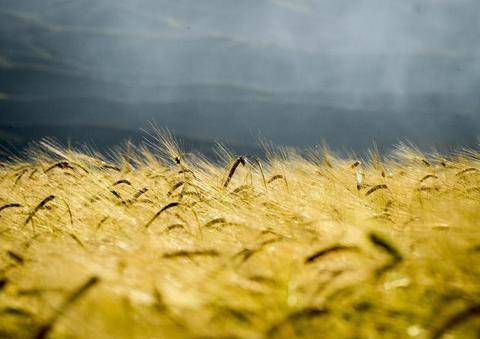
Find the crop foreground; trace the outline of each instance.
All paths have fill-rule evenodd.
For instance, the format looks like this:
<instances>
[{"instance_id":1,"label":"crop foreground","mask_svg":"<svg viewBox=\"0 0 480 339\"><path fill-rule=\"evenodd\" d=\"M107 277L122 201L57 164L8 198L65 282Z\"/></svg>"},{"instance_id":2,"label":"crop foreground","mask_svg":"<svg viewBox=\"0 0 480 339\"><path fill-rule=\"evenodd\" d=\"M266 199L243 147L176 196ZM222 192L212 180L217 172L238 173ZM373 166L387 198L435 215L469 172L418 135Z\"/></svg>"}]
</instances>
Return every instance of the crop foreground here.
<instances>
[{"instance_id":1,"label":"crop foreground","mask_svg":"<svg viewBox=\"0 0 480 339\"><path fill-rule=\"evenodd\" d=\"M18 160L0 164L0 336L20 338L163 338L234 337L249 338L280 337L382 338L389 337L438 338L442 337L477 338L480 329L480 153L465 150L447 158L437 154L423 154L414 148L402 146L384 160L375 152L367 159L342 159L324 150L301 156L293 151L271 152L268 160L234 156L220 148L225 164L212 163L198 156L182 154L169 138L159 138L158 149L129 148L117 154L117 162L109 162L96 155L67 150L45 143L33 150L29 161Z\"/></svg>"}]
</instances>

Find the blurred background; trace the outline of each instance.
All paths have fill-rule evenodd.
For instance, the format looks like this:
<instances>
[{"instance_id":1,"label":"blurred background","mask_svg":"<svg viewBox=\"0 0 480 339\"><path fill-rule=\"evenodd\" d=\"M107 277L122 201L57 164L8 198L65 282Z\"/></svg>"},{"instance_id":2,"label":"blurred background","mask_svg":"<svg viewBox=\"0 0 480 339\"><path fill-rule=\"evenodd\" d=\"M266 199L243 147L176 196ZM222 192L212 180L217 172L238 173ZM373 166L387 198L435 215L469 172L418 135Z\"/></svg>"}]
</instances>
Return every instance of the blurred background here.
<instances>
[{"instance_id":1,"label":"blurred background","mask_svg":"<svg viewBox=\"0 0 480 339\"><path fill-rule=\"evenodd\" d=\"M29 142L48 136L73 145L86 142L101 150L126 140L140 141L143 129L153 122L159 127L169 129L190 148L207 151L215 140L225 142L239 152L255 153L259 137L278 144L304 148L324 141L337 150L361 152L375 144L383 152L401 140L408 140L425 149L432 147L447 151L453 147L478 145L480 129L480 2L476 0L216 0L0 0L0 143L2 155L21 152Z\"/></svg>"}]
</instances>

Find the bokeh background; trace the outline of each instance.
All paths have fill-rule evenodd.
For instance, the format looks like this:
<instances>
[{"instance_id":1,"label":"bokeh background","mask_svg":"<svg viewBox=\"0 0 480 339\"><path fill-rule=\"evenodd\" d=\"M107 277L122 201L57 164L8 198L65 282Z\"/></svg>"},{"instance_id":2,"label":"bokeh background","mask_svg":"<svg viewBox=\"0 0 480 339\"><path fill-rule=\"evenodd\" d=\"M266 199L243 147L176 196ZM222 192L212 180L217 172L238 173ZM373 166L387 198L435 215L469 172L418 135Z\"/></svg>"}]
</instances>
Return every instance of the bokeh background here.
<instances>
[{"instance_id":1,"label":"bokeh background","mask_svg":"<svg viewBox=\"0 0 480 339\"><path fill-rule=\"evenodd\" d=\"M2 156L21 152L29 142L48 136L73 145L86 142L100 149L106 149L126 139L141 141L143 129L153 122L159 127L169 129L191 148L207 151L215 140L227 143L240 152L255 152L258 138L270 140L277 144L305 148L324 141L337 150L363 152L375 143L382 152L403 139L424 148L436 147L442 151L461 146L476 147L480 131L480 1L474 0L200 0L0 0L0 143Z\"/></svg>"}]
</instances>

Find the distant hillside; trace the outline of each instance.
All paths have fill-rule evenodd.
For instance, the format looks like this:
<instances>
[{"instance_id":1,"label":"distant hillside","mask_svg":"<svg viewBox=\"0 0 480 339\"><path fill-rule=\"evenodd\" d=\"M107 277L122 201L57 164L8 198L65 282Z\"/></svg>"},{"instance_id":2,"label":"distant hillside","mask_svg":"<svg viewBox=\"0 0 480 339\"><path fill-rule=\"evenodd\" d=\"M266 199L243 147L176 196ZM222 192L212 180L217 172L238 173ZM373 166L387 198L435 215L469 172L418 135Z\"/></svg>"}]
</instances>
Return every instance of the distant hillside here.
<instances>
[{"instance_id":1,"label":"distant hillside","mask_svg":"<svg viewBox=\"0 0 480 339\"><path fill-rule=\"evenodd\" d=\"M0 125L0 159L3 159L24 154L25 150L32 146L34 142L38 142L46 137L65 146L69 145L78 149L84 149L87 147L93 150L102 152L106 157L110 156L112 151L124 146L129 141L136 145L155 142L152 136L139 130L131 129L132 130L88 125L38 125L22 126ZM217 159L216 149L218 144L211 140L194 139L176 134L175 138L179 143L183 151L190 152L200 153L212 160ZM253 155L262 155L263 153L259 148L240 144L225 144L230 150L238 154Z\"/></svg>"},{"instance_id":2,"label":"distant hillside","mask_svg":"<svg viewBox=\"0 0 480 339\"><path fill-rule=\"evenodd\" d=\"M447 111L418 111L406 118L405 114L401 112L385 117L380 109L359 111L343 108L322 106L318 104L295 102L290 103L255 100L247 101L220 101L192 100L181 102L147 103L128 103L95 98L46 98L34 100L0 100L0 124L7 126L52 126L47 132L55 131L55 126L69 126L73 128L88 125L96 126L102 130L117 129L133 131L148 127L150 122L171 129L180 135L188 136L194 140L221 140L234 144L255 145L258 138L265 138L280 144L304 147L325 141L337 149L341 148L359 152L372 146L375 141L381 149L387 148L401 140L409 140L423 147L434 146L444 150L456 146L475 146L479 129L478 117L466 114L453 114Z\"/></svg>"}]
</instances>

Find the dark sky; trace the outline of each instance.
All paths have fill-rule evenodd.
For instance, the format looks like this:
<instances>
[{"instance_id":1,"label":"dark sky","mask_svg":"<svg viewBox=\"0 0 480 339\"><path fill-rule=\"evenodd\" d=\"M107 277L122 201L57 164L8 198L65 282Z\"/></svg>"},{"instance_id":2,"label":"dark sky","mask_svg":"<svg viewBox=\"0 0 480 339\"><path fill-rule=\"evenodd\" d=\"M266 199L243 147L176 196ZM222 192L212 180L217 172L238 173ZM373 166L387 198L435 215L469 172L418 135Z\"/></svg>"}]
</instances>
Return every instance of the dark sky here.
<instances>
[{"instance_id":1,"label":"dark sky","mask_svg":"<svg viewBox=\"0 0 480 339\"><path fill-rule=\"evenodd\" d=\"M183 84L191 82L228 82L270 89L316 90L328 88L349 91L454 91L477 90L480 85L480 2L476 0L410 0L400 1L378 0L221 0L199 1L190 0L162 1L135 0L17 1L2 0L0 4L3 16L8 17L2 28L16 34L15 39L23 40L24 54L37 53L37 57L62 59L64 66L82 72L86 71L98 76L117 79L123 76L132 81ZM2 50L2 59L16 62L17 56Z\"/></svg>"},{"instance_id":2,"label":"dark sky","mask_svg":"<svg viewBox=\"0 0 480 339\"><path fill-rule=\"evenodd\" d=\"M274 111L291 109L291 115L306 123L312 114L319 124L337 108L350 110L341 121L349 119L348 114L378 119L398 132L398 138L415 136L406 119L423 111L425 121L448 119L459 122L454 127L450 122L451 133L463 135L465 125L474 130L478 127L480 108L480 2L476 0L234 0L62 0L22 1L0 0L0 78L0 102L7 103L2 109L5 117L1 122L17 124L18 111L28 112L22 123L36 121L34 108L49 116L61 109L68 110L59 122L85 124L87 113L95 111L109 119L117 105L127 118L115 127L141 127L141 121L155 116L168 127L175 127L180 133L210 138L226 138L216 131L224 125L211 123L200 132L188 124L188 117L201 115L205 120L216 119L217 110L227 110L224 114L252 116L262 120L277 121ZM306 140L263 131L262 122L237 121L245 130L242 135L263 133L281 143L310 144L322 137L311 132ZM164 106L140 108L149 112L144 117L138 108L125 105L180 103L190 104L166 112ZM364 133L372 140L376 130L360 130L354 133ZM72 100L71 106L61 106L57 100ZM212 108L205 103L213 103L231 104ZM32 106L18 108L18 102L29 102ZM176 120L168 115L179 116L178 111L185 116ZM49 104L38 106L38 99ZM107 125L98 118L95 123Z\"/></svg>"}]
</instances>

